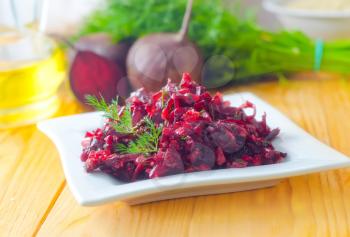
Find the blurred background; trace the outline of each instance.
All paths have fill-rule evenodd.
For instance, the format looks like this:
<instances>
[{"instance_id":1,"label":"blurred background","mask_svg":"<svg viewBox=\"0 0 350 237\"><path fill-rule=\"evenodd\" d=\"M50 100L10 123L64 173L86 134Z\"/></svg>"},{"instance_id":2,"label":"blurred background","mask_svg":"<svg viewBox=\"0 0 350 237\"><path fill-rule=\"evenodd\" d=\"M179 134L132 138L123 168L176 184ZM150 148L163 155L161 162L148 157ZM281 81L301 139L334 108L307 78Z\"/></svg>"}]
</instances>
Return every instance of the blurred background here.
<instances>
[{"instance_id":1,"label":"blurred background","mask_svg":"<svg viewBox=\"0 0 350 237\"><path fill-rule=\"evenodd\" d=\"M175 82L179 81L183 72L190 72L195 80L212 89L219 89L241 83L259 82L268 79L286 80L290 74L302 72L321 72L334 73L349 79L350 67L350 2L346 0L247 0L243 1L217 0L197 0L193 2L192 17L186 22L184 15L188 1L184 0L162 1L118 0L0 0L0 128L4 128L30 124L54 115L59 108L62 101L57 92L65 84L64 90L74 98L77 104L84 105L86 94L101 95L109 101L117 96L126 98L130 92L139 88L149 86L148 90L159 90L169 77ZM170 32L182 34L182 42L172 42L172 47L162 45L164 41L144 42L143 36ZM161 65L152 65L152 60L158 57L163 59ZM182 29L188 23L189 27Z\"/></svg>"},{"instance_id":2,"label":"blurred background","mask_svg":"<svg viewBox=\"0 0 350 237\"><path fill-rule=\"evenodd\" d=\"M97 8L103 8L107 0L59 0L61 1L53 0L48 0L49 3L47 15L47 32L52 33L57 33L65 35L70 34L74 34L87 16ZM264 27L268 29L278 29L280 25L276 18L265 10L262 8L262 0L245 0L241 2L245 9L252 9L257 12L257 18L259 23ZM31 8L36 0L22 0L20 6L21 17L23 16L24 21L30 23L34 17L32 12L25 9ZM12 18L11 13L5 6L11 1L0 1L0 22L4 21L8 21ZM236 1L226 0L224 4L226 5L230 5Z\"/></svg>"}]
</instances>

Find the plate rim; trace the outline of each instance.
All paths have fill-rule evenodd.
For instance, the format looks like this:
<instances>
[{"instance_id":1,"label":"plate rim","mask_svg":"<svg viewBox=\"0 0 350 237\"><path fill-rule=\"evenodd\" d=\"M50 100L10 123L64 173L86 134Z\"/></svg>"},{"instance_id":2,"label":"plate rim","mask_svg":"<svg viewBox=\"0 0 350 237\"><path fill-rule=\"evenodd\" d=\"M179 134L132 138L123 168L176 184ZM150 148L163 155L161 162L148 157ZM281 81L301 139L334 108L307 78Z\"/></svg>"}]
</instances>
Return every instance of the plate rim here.
<instances>
[{"instance_id":1,"label":"plate rim","mask_svg":"<svg viewBox=\"0 0 350 237\"><path fill-rule=\"evenodd\" d=\"M176 184L161 187L157 187L148 184L158 180L168 181L173 181L177 179L181 176L185 176L191 180L182 183L180 188L203 187L210 185L228 184L253 182L280 179L313 173L333 169L344 168L350 166L350 159L345 155L326 144L318 140L301 128L294 122L275 108L257 96L249 92L241 92L228 94L224 96L225 100L233 96L238 96L245 97L258 102L270 110L286 119L293 125L293 129L298 129L298 133L301 132L310 139L326 147L330 151L335 152L343 159L331 160L323 160L323 165L317 165L309 167L301 167L287 171L278 172L274 171L271 175L263 174L245 177L234 177L236 173L232 172L233 176L228 176L217 179L198 180L194 178L200 173L203 175L210 173L230 173L229 171L236 168L219 169L215 170L203 171L192 173L181 174L163 177L156 179L149 179L115 186L112 190L107 190L99 189L94 191L106 191L102 196L101 193L95 192L92 195L90 190L79 188L74 177L74 173L71 169L66 158L64 143L58 134L52 128L57 121L75 119L87 116L96 117L101 115L101 112L91 112L59 117L40 122L37 125L38 129L44 133L54 144L58 151L63 169L69 188L73 194L78 203L84 206L93 206L109 202L114 201L137 197L149 194L156 194L159 190L164 191L173 190L179 188ZM280 166L283 164L291 164L294 160L271 165L247 167L237 170L252 170L256 169L261 170L262 168L267 169L273 166ZM130 188L138 185L138 189L125 192L125 184ZM147 181L148 185L142 186L140 182Z\"/></svg>"}]
</instances>

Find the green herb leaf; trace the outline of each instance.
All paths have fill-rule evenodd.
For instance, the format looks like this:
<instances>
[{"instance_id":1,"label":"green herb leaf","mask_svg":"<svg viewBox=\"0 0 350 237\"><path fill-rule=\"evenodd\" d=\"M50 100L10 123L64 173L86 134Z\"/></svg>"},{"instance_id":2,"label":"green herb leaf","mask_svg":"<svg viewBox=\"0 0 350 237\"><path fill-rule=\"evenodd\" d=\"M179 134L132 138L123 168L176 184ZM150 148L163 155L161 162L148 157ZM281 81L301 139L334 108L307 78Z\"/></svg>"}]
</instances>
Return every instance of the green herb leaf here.
<instances>
[{"instance_id":1,"label":"green herb leaf","mask_svg":"<svg viewBox=\"0 0 350 237\"><path fill-rule=\"evenodd\" d=\"M111 104L108 105L105 100L101 95L99 100L97 97L90 95L85 96L87 103L88 104L95 108L96 110L104 112L104 117L108 118L112 120L110 123L111 125L117 132L125 134L133 133L134 129L132 123L132 116L131 112L130 107L129 105L126 105L123 112L121 116L119 116L118 106L118 97L114 100L112 100Z\"/></svg>"},{"instance_id":2,"label":"green herb leaf","mask_svg":"<svg viewBox=\"0 0 350 237\"><path fill-rule=\"evenodd\" d=\"M118 96L117 98L112 100L111 104L108 105L105 100L101 95L99 100L96 96L90 95L85 95L86 103L94 108L98 111L100 111L104 112L104 117L114 120L119 120L118 107Z\"/></svg>"},{"instance_id":3,"label":"green herb leaf","mask_svg":"<svg viewBox=\"0 0 350 237\"><path fill-rule=\"evenodd\" d=\"M123 134L129 134L134 133L134 130L132 122L132 117L131 110L129 105L126 105L122 114L121 115L119 120L113 123L112 122L112 126L115 130L116 131Z\"/></svg>"},{"instance_id":4,"label":"green herb leaf","mask_svg":"<svg viewBox=\"0 0 350 237\"><path fill-rule=\"evenodd\" d=\"M140 134L136 134L137 132L135 128L132 123L132 115L130 105L126 105L120 116L119 117L118 104L118 98L108 105L103 97L99 99L96 96L88 95L84 98L86 98L87 103L96 109L96 110L104 112L104 116L111 119L110 124L118 133L135 135L136 139L132 141L127 145L120 143L116 144L116 148L120 153L139 154L148 154L157 152L158 150L159 137L160 137L162 130L162 126L160 125L157 126L149 117L145 117L142 122L144 123L144 131Z\"/></svg>"},{"instance_id":5,"label":"green herb leaf","mask_svg":"<svg viewBox=\"0 0 350 237\"><path fill-rule=\"evenodd\" d=\"M104 111L108 110L108 106L106 102L102 96L100 100L95 96L89 95L87 95L85 96L86 102L87 104L95 108L96 110L100 111Z\"/></svg>"},{"instance_id":6,"label":"green herb leaf","mask_svg":"<svg viewBox=\"0 0 350 237\"><path fill-rule=\"evenodd\" d=\"M138 136L134 141L130 141L128 145L122 144L117 144L116 148L120 153L127 154L148 154L157 152L158 150L159 137L160 137L162 130L162 126L156 126L152 120L150 118L146 117L143 122L145 123L145 131L139 135Z\"/></svg>"}]
</instances>

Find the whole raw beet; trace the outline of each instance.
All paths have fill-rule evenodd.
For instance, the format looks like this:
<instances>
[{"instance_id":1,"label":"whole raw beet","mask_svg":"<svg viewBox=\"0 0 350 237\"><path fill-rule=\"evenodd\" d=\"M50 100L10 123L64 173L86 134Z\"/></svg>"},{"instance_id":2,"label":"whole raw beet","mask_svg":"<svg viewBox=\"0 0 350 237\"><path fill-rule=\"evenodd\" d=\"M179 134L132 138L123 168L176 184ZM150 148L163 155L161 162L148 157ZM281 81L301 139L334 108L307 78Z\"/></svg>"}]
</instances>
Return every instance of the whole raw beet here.
<instances>
[{"instance_id":1,"label":"whole raw beet","mask_svg":"<svg viewBox=\"0 0 350 237\"><path fill-rule=\"evenodd\" d=\"M192 8L193 0L188 0L187 7L183 20L182 26L179 32L175 33L158 33L147 35L136 41L129 51L127 58L127 69L128 77L133 88L137 89L142 87L146 90L150 92L158 91L161 87L165 85L168 79L171 79L173 83L180 83L182 72L191 72L193 81L200 82L201 78L201 73L203 65L203 60L198 47L188 39L187 35Z\"/></svg>"},{"instance_id":2,"label":"whole raw beet","mask_svg":"<svg viewBox=\"0 0 350 237\"><path fill-rule=\"evenodd\" d=\"M129 93L129 86L126 77L126 57L132 42L131 40L124 40L118 43L113 42L112 38L107 34L103 33L99 33L82 37L78 40L70 51L70 58L71 64L69 76L71 88L77 99L84 103L85 103L85 95L88 94L98 96L102 95L108 103L117 96L126 97Z\"/></svg>"},{"instance_id":3,"label":"whole raw beet","mask_svg":"<svg viewBox=\"0 0 350 237\"><path fill-rule=\"evenodd\" d=\"M144 88L148 91L157 91L166 84L168 78L171 78L173 83L179 83L181 80L181 75L183 71L190 71L195 81L200 82L201 76L202 63L203 59L196 45L188 40L179 40L176 33L160 33L146 36L138 40L130 49L127 59L127 71L129 79L133 89Z\"/></svg>"}]
</instances>

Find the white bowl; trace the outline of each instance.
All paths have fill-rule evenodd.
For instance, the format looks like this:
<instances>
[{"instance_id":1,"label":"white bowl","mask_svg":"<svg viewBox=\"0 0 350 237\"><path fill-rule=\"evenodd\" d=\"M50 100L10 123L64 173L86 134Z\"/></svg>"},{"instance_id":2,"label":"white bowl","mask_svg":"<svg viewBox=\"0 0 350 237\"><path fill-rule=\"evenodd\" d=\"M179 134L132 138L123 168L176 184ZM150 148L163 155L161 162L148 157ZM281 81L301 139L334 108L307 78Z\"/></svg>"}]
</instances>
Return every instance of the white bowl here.
<instances>
[{"instance_id":1,"label":"white bowl","mask_svg":"<svg viewBox=\"0 0 350 237\"><path fill-rule=\"evenodd\" d=\"M266 10L275 14L275 15L284 27L289 30L299 30L303 32L312 38L317 39L333 40L336 39L346 39L350 38L350 11L336 11L328 10L330 11L312 10L290 8L287 6L288 0L263 0L263 6Z\"/></svg>"},{"instance_id":2,"label":"white bowl","mask_svg":"<svg viewBox=\"0 0 350 237\"><path fill-rule=\"evenodd\" d=\"M240 93L223 97L236 107L248 100L257 106L257 119L261 117L266 111L268 125L273 128L277 127L281 128L281 133L273 143L276 149L288 153L287 157L283 162L276 164L242 168L233 168L213 170L175 175L153 179L144 180L131 183L123 183L106 174L100 172L86 173L84 163L80 161L81 143L85 132L96 128L102 125L103 119L99 112L81 114L72 116L57 118L38 123L38 128L50 137L57 147L59 152L67 182L74 196L81 205L91 206L119 200L134 204L183 197L242 191L273 186L277 184L283 178L326 170L350 166L350 159L315 139L271 106L250 93Z\"/></svg>"}]
</instances>

